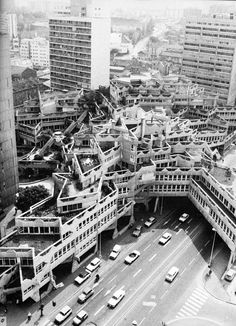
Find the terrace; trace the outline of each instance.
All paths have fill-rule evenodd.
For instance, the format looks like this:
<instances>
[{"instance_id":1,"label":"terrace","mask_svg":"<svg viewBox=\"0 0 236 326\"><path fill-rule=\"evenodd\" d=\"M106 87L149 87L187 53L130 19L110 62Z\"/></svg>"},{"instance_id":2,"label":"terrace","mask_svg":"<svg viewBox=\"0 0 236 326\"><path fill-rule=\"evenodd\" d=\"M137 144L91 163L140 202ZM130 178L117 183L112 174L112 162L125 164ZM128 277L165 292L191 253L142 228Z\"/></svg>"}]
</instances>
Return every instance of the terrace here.
<instances>
[{"instance_id":1,"label":"terrace","mask_svg":"<svg viewBox=\"0 0 236 326\"><path fill-rule=\"evenodd\" d=\"M90 170L95 168L96 167L100 165L100 162L97 155L88 155L78 154L77 157L77 159L80 165L82 172L85 173Z\"/></svg>"},{"instance_id":2,"label":"terrace","mask_svg":"<svg viewBox=\"0 0 236 326\"><path fill-rule=\"evenodd\" d=\"M9 240L2 245L5 247L15 247L19 248L21 247L25 249L28 248L34 248L35 250L35 255L39 254L41 252L60 239L59 235L50 234L46 235L34 234L22 234L18 233L11 238L9 238Z\"/></svg>"},{"instance_id":3,"label":"terrace","mask_svg":"<svg viewBox=\"0 0 236 326\"><path fill-rule=\"evenodd\" d=\"M236 194L236 177L234 173L232 173L231 169L217 166L213 166L210 171L209 171L214 178L220 183L232 194Z\"/></svg>"}]
</instances>

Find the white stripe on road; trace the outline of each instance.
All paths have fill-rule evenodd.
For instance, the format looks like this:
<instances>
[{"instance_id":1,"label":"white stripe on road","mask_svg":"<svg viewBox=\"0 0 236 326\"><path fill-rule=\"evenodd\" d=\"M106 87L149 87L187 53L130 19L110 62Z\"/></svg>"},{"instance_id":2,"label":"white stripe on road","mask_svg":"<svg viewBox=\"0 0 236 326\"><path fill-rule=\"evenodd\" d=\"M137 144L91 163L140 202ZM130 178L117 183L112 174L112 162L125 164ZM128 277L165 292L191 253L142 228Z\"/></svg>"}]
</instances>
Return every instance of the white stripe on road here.
<instances>
[{"instance_id":1,"label":"white stripe on road","mask_svg":"<svg viewBox=\"0 0 236 326\"><path fill-rule=\"evenodd\" d=\"M150 263L155 257L156 257L157 253L153 255L149 260Z\"/></svg>"},{"instance_id":2,"label":"white stripe on road","mask_svg":"<svg viewBox=\"0 0 236 326\"><path fill-rule=\"evenodd\" d=\"M179 274L181 275L185 272L187 268L185 266L184 270Z\"/></svg>"},{"instance_id":3,"label":"white stripe on road","mask_svg":"<svg viewBox=\"0 0 236 326\"><path fill-rule=\"evenodd\" d=\"M189 316L193 315L188 311L187 311L183 308L181 308L180 312L184 313L185 315Z\"/></svg>"},{"instance_id":4,"label":"white stripe on road","mask_svg":"<svg viewBox=\"0 0 236 326\"><path fill-rule=\"evenodd\" d=\"M151 245L150 243L147 247L145 247L143 251L147 250Z\"/></svg>"},{"instance_id":5,"label":"white stripe on road","mask_svg":"<svg viewBox=\"0 0 236 326\"><path fill-rule=\"evenodd\" d=\"M210 240L209 240L205 243L204 247L206 247L210 242Z\"/></svg>"},{"instance_id":6,"label":"white stripe on road","mask_svg":"<svg viewBox=\"0 0 236 326\"><path fill-rule=\"evenodd\" d=\"M205 302L206 298L207 297L205 297L199 293L193 293L192 296L193 297L195 298L201 302Z\"/></svg>"},{"instance_id":7,"label":"white stripe on road","mask_svg":"<svg viewBox=\"0 0 236 326\"><path fill-rule=\"evenodd\" d=\"M187 223L188 224L190 224L191 220L192 222L192 217Z\"/></svg>"},{"instance_id":8,"label":"white stripe on road","mask_svg":"<svg viewBox=\"0 0 236 326\"><path fill-rule=\"evenodd\" d=\"M189 262L189 266L190 265L194 262L196 258L194 258Z\"/></svg>"},{"instance_id":9,"label":"white stripe on road","mask_svg":"<svg viewBox=\"0 0 236 326\"><path fill-rule=\"evenodd\" d=\"M203 305L205 301L200 301L199 299L195 298L192 296L191 295L191 300L200 306L202 306Z\"/></svg>"},{"instance_id":10,"label":"white stripe on road","mask_svg":"<svg viewBox=\"0 0 236 326\"><path fill-rule=\"evenodd\" d=\"M134 277L136 277L142 270L143 269L139 269L133 276Z\"/></svg>"},{"instance_id":11,"label":"white stripe on road","mask_svg":"<svg viewBox=\"0 0 236 326\"><path fill-rule=\"evenodd\" d=\"M146 318L144 317L140 322L138 325L141 325Z\"/></svg>"},{"instance_id":12,"label":"white stripe on road","mask_svg":"<svg viewBox=\"0 0 236 326\"><path fill-rule=\"evenodd\" d=\"M186 315L180 312L178 312L178 315L177 313L176 318L186 317L184 316Z\"/></svg>"},{"instance_id":13,"label":"white stripe on road","mask_svg":"<svg viewBox=\"0 0 236 326\"><path fill-rule=\"evenodd\" d=\"M189 316L198 314L194 311L193 311L189 308L185 306L180 310L180 312L184 312L185 314Z\"/></svg>"},{"instance_id":14,"label":"white stripe on road","mask_svg":"<svg viewBox=\"0 0 236 326\"><path fill-rule=\"evenodd\" d=\"M121 271L124 271L127 267L126 265Z\"/></svg>"},{"instance_id":15,"label":"white stripe on road","mask_svg":"<svg viewBox=\"0 0 236 326\"><path fill-rule=\"evenodd\" d=\"M192 303L186 302L184 305L184 307L187 306L191 308L191 309L196 311L197 313L199 311L200 307L196 307L191 304Z\"/></svg>"},{"instance_id":16,"label":"white stripe on road","mask_svg":"<svg viewBox=\"0 0 236 326\"><path fill-rule=\"evenodd\" d=\"M188 303L198 308L199 310L201 307L203 305L198 302L197 304L194 300L191 299L193 298L189 298L186 303Z\"/></svg>"},{"instance_id":17,"label":"white stripe on road","mask_svg":"<svg viewBox=\"0 0 236 326\"><path fill-rule=\"evenodd\" d=\"M107 290L107 292L103 295L105 296L109 294L110 292L111 294L111 292L116 286L115 284L111 289Z\"/></svg>"},{"instance_id":18,"label":"white stripe on road","mask_svg":"<svg viewBox=\"0 0 236 326\"><path fill-rule=\"evenodd\" d=\"M175 234L179 234L180 233L182 229L179 229L177 233Z\"/></svg>"},{"instance_id":19,"label":"white stripe on road","mask_svg":"<svg viewBox=\"0 0 236 326\"><path fill-rule=\"evenodd\" d=\"M164 297L168 292L168 290L166 290L160 298L161 299L165 298Z\"/></svg>"},{"instance_id":20,"label":"white stripe on road","mask_svg":"<svg viewBox=\"0 0 236 326\"><path fill-rule=\"evenodd\" d=\"M187 230L191 227L189 226L188 226L185 231L189 231Z\"/></svg>"},{"instance_id":21,"label":"white stripe on road","mask_svg":"<svg viewBox=\"0 0 236 326\"><path fill-rule=\"evenodd\" d=\"M105 306L104 304L102 307L97 310L94 314L96 316Z\"/></svg>"},{"instance_id":22,"label":"white stripe on road","mask_svg":"<svg viewBox=\"0 0 236 326\"><path fill-rule=\"evenodd\" d=\"M108 284L112 282L117 276L114 276L108 283Z\"/></svg>"}]
</instances>

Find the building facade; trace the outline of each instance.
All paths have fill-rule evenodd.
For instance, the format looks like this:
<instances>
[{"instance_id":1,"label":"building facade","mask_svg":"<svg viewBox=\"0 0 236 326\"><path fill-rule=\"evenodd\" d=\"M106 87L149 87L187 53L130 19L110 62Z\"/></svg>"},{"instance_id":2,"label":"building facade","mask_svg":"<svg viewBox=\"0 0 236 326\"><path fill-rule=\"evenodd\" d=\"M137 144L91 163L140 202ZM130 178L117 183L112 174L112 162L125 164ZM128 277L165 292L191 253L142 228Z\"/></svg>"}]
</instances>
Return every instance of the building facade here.
<instances>
[{"instance_id":1,"label":"building facade","mask_svg":"<svg viewBox=\"0 0 236 326\"><path fill-rule=\"evenodd\" d=\"M71 17L54 17L49 20L50 36L50 58L51 80L51 87L56 90L74 90L78 88L91 89L96 89L100 86L109 87L110 44L110 18L97 17L93 18L81 17Z\"/></svg>"},{"instance_id":2,"label":"building facade","mask_svg":"<svg viewBox=\"0 0 236 326\"><path fill-rule=\"evenodd\" d=\"M0 18L0 72L1 70L0 79L0 154L0 206L4 208L9 206L15 202L15 197L18 187L18 170L15 135L15 127L13 105L13 98L11 77L10 54L9 37L8 32L7 17L3 13Z\"/></svg>"},{"instance_id":3,"label":"building facade","mask_svg":"<svg viewBox=\"0 0 236 326\"><path fill-rule=\"evenodd\" d=\"M38 37L31 39L22 39L20 45L20 57L23 59L31 59L32 62L34 66L47 67L49 67L49 41L44 38Z\"/></svg>"},{"instance_id":4,"label":"building facade","mask_svg":"<svg viewBox=\"0 0 236 326\"><path fill-rule=\"evenodd\" d=\"M194 17L186 20L184 45L182 65L182 73L203 87L208 91L214 92L218 94L221 101L230 105L234 105L236 97L236 27L236 18L232 15L214 15L211 17L206 17L202 18Z\"/></svg>"}]
</instances>

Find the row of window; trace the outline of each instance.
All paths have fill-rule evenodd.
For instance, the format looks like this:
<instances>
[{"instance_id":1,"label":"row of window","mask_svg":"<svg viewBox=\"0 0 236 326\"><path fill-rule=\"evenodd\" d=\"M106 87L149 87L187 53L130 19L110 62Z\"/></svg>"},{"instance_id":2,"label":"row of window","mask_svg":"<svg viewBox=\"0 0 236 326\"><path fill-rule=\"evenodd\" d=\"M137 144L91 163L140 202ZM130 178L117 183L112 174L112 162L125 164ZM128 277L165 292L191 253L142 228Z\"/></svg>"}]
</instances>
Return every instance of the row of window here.
<instances>
[{"instance_id":1,"label":"row of window","mask_svg":"<svg viewBox=\"0 0 236 326\"><path fill-rule=\"evenodd\" d=\"M59 227L41 227L37 226L39 227L20 227L19 229L19 233L30 234L60 234Z\"/></svg>"}]
</instances>

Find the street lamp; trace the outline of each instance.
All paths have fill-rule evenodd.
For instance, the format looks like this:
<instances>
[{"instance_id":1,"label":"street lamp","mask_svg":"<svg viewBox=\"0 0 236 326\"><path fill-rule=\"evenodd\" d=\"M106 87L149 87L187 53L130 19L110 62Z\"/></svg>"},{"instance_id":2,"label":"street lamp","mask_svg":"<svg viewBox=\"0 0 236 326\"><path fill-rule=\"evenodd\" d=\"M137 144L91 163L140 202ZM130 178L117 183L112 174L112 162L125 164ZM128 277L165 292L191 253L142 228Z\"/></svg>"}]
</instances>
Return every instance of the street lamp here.
<instances>
[{"instance_id":1,"label":"street lamp","mask_svg":"<svg viewBox=\"0 0 236 326\"><path fill-rule=\"evenodd\" d=\"M209 268L211 268L213 255L214 248L216 235L216 229L214 228L212 228L212 230L214 233L212 245L210 257L209 263L208 267L209 265Z\"/></svg>"}]
</instances>

